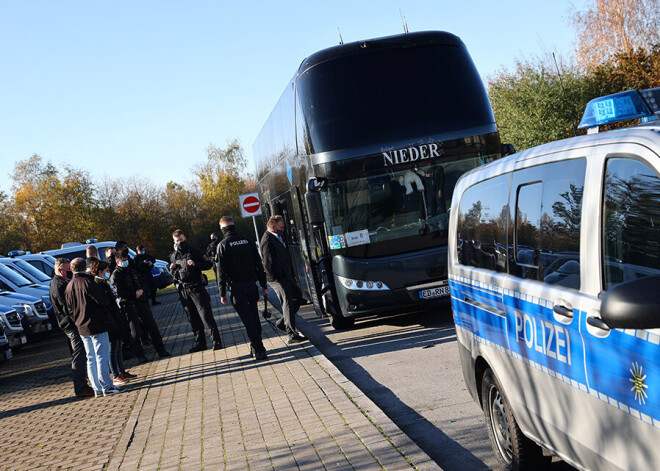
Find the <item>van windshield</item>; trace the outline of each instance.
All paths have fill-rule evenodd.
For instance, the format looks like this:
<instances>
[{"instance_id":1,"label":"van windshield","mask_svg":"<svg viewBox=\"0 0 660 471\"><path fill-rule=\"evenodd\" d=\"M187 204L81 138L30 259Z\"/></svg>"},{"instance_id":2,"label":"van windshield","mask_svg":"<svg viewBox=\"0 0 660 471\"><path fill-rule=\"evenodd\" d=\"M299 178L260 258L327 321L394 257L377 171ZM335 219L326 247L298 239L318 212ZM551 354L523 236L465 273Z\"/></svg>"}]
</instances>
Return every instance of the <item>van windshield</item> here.
<instances>
[{"instance_id":1,"label":"van windshield","mask_svg":"<svg viewBox=\"0 0 660 471\"><path fill-rule=\"evenodd\" d=\"M5 278L18 287L24 287L33 284L32 282L24 277L16 271L16 269L9 268L6 264L0 263L0 276Z\"/></svg>"},{"instance_id":2,"label":"van windshield","mask_svg":"<svg viewBox=\"0 0 660 471\"><path fill-rule=\"evenodd\" d=\"M44 273L25 261L21 260L16 260L14 263L19 266L21 270L22 270L28 274L34 279L40 282L47 282L52 279Z\"/></svg>"}]
</instances>

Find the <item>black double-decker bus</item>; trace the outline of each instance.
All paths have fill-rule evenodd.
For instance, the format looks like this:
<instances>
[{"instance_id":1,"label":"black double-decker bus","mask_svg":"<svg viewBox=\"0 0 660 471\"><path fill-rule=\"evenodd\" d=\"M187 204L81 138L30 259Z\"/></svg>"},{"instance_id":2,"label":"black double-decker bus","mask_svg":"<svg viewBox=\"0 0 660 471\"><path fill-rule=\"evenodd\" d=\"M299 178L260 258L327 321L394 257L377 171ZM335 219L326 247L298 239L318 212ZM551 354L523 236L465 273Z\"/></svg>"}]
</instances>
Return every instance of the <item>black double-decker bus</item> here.
<instances>
[{"instance_id":1,"label":"black double-decker bus","mask_svg":"<svg viewBox=\"0 0 660 471\"><path fill-rule=\"evenodd\" d=\"M319 313L329 315L335 328L351 327L356 317L429 308L450 293L447 283L447 233L453 188L460 174L501 156L502 147L491 107L482 81L463 42L457 36L444 32L418 32L345 44L322 50L304 59L262 129L253 147L259 190L265 217L281 213L286 221L286 239L301 289Z\"/></svg>"}]
</instances>

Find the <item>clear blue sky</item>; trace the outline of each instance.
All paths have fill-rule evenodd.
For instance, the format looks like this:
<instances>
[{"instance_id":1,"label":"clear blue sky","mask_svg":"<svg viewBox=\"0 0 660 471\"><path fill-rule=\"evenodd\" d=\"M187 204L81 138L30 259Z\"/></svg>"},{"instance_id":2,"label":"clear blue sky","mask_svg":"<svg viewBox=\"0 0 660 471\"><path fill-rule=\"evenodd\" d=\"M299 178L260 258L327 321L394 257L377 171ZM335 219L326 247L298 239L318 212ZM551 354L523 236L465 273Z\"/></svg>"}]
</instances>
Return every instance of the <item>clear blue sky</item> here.
<instances>
[{"instance_id":1,"label":"clear blue sky","mask_svg":"<svg viewBox=\"0 0 660 471\"><path fill-rule=\"evenodd\" d=\"M543 2L511 1L336 1L241 2L217 1L103 1L0 0L0 190L9 191L14 164L36 153L58 165L67 164L88 170L95 176L142 175L160 187L170 180L185 183L191 179L190 167L205 160L205 148L211 143L222 148L229 139L238 138L251 161L253 142L289 79L305 56L338 43L338 26L345 42L402 33L401 8L411 31L444 30L461 36L484 79L502 67L511 68L514 59L554 51L567 57L573 52L574 33L568 22L570 4L582 10L587 0Z\"/></svg>"}]
</instances>

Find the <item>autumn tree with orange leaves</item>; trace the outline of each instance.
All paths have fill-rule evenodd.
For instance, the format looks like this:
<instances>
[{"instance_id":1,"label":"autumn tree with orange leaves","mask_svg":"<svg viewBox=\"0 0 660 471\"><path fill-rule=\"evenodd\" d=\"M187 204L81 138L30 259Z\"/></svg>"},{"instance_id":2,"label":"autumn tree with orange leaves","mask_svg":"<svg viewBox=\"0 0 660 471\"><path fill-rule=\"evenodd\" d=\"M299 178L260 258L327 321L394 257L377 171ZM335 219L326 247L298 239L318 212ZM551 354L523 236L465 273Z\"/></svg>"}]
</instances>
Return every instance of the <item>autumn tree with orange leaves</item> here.
<instances>
[{"instance_id":1,"label":"autumn tree with orange leaves","mask_svg":"<svg viewBox=\"0 0 660 471\"><path fill-rule=\"evenodd\" d=\"M660 0L595 0L586 11L573 11L572 18L572 23L576 31L577 40L576 45L576 55L579 65L586 69L592 69L610 61L618 54L629 54L640 50L646 53L650 53L652 46L660 43Z\"/></svg>"}]
</instances>

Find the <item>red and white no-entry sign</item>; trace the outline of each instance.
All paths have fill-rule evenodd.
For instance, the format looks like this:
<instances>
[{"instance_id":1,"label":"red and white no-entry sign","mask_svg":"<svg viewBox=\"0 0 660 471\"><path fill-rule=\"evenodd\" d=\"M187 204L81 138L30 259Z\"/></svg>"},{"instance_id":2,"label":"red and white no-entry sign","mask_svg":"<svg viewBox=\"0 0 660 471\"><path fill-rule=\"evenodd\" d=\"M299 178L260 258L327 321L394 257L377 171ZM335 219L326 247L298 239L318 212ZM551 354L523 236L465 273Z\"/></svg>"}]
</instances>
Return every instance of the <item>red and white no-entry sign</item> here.
<instances>
[{"instance_id":1,"label":"red and white no-entry sign","mask_svg":"<svg viewBox=\"0 0 660 471\"><path fill-rule=\"evenodd\" d=\"M257 192L248 194L239 195L239 205L241 212L242 217L247 217L262 215L260 200Z\"/></svg>"}]
</instances>

